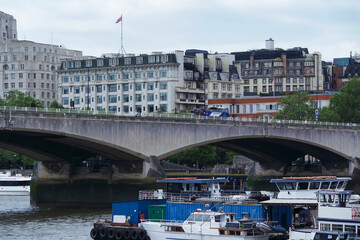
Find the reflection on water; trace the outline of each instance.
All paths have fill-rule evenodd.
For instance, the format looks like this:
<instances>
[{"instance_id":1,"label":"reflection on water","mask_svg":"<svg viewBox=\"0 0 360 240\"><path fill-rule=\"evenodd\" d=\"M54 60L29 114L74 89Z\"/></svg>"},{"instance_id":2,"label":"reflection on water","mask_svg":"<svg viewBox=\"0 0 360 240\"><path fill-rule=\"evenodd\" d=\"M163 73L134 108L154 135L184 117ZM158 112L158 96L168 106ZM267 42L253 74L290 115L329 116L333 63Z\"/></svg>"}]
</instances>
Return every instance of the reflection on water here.
<instances>
[{"instance_id":1,"label":"reflection on water","mask_svg":"<svg viewBox=\"0 0 360 240\"><path fill-rule=\"evenodd\" d=\"M94 222L100 219L111 219L111 209L98 209L78 208L74 209L62 208L39 208L30 205L30 196L0 196L0 239L14 240L23 239L49 240L56 239L62 240L69 239L83 240L91 239L89 234Z\"/></svg>"}]
</instances>

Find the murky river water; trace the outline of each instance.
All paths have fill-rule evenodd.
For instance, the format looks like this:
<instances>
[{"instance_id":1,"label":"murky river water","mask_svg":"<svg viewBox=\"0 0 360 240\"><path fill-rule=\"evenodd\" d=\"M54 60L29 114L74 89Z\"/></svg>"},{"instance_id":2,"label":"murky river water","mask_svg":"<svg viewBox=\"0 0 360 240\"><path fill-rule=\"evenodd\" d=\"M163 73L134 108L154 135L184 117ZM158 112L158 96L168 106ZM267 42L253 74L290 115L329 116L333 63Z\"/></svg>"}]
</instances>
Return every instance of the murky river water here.
<instances>
[{"instance_id":1,"label":"murky river water","mask_svg":"<svg viewBox=\"0 0 360 240\"><path fill-rule=\"evenodd\" d=\"M39 208L30 205L30 196L0 196L0 240L18 240L22 239L31 240L68 240L72 239L79 240L90 240L90 231L95 221L100 220L111 219L111 209L100 209L78 208Z\"/></svg>"}]
</instances>

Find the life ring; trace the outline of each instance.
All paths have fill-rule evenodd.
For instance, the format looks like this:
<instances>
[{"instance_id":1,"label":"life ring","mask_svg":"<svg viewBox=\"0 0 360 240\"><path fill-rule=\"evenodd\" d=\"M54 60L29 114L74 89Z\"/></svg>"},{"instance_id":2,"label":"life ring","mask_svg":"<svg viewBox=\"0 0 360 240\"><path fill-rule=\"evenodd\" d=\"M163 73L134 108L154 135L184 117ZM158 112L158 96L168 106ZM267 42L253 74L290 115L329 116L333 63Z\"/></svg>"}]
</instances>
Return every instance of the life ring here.
<instances>
[{"instance_id":1,"label":"life ring","mask_svg":"<svg viewBox=\"0 0 360 240\"><path fill-rule=\"evenodd\" d=\"M115 230L113 228L109 228L107 234L108 239L114 239L115 235Z\"/></svg>"},{"instance_id":2,"label":"life ring","mask_svg":"<svg viewBox=\"0 0 360 240\"><path fill-rule=\"evenodd\" d=\"M129 240L130 238L130 232L129 228L125 228L123 232L123 236L125 240Z\"/></svg>"},{"instance_id":3,"label":"life ring","mask_svg":"<svg viewBox=\"0 0 360 240\"><path fill-rule=\"evenodd\" d=\"M107 237L107 235L108 229L106 227L102 227L99 232L99 234L100 238L105 239L103 238Z\"/></svg>"},{"instance_id":4,"label":"life ring","mask_svg":"<svg viewBox=\"0 0 360 240\"><path fill-rule=\"evenodd\" d=\"M139 234L138 230L134 228L135 229L131 229L131 239L133 240L137 240Z\"/></svg>"},{"instance_id":5,"label":"life ring","mask_svg":"<svg viewBox=\"0 0 360 240\"><path fill-rule=\"evenodd\" d=\"M352 210L352 218L355 218L357 215L358 214L356 209L354 207Z\"/></svg>"},{"instance_id":6,"label":"life ring","mask_svg":"<svg viewBox=\"0 0 360 240\"><path fill-rule=\"evenodd\" d=\"M139 230L138 239L141 240L145 240L146 236L146 232L144 230L140 229Z\"/></svg>"},{"instance_id":7,"label":"life ring","mask_svg":"<svg viewBox=\"0 0 360 240\"><path fill-rule=\"evenodd\" d=\"M96 239L98 235L98 232L96 228L93 228L92 230L91 228L90 235L92 239Z\"/></svg>"},{"instance_id":8,"label":"life ring","mask_svg":"<svg viewBox=\"0 0 360 240\"><path fill-rule=\"evenodd\" d=\"M123 230L121 229L117 229L115 233L115 239L117 240L121 240L123 237Z\"/></svg>"}]
</instances>

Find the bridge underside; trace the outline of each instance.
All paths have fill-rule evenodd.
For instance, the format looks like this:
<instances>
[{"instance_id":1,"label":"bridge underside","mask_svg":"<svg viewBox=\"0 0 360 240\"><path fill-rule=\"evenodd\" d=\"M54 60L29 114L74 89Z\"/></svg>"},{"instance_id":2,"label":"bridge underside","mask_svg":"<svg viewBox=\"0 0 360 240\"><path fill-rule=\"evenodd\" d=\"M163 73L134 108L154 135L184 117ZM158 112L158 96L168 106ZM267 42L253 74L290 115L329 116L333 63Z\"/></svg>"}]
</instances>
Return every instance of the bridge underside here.
<instances>
[{"instance_id":1,"label":"bridge underside","mask_svg":"<svg viewBox=\"0 0 360 240\"><path fill-rule=\"evenodd\" d=\"M15 131L0 131L0 148L7 149L33 158L40 161L47 162L67 162L72 163L77 162L81 162L85 160L99 155L116 165L125 172L128 172L128 169L137 169L137 172L141 173L144 159L125 152L118 149L94 142L60 135L55 135L37 132Z\"/></svg>"},{"instance_id":2,"label":"bridge underside","mask_svg":"<svg viewBox=\"0 0 360 240\"><path fill-rule=\"evenodd\" d=\"M244 138L242 139L237 139L213 143L213 145L241 154L255 161L258 161L264 168L271 169L278 169L286 164L288 164L295 160L308 154L320 160L323 166L327 169L331 169L335 167L342 168L347 168L350 160L334 152L306 143L283 139L269 138Z\"/></svg>"}]
</instances>

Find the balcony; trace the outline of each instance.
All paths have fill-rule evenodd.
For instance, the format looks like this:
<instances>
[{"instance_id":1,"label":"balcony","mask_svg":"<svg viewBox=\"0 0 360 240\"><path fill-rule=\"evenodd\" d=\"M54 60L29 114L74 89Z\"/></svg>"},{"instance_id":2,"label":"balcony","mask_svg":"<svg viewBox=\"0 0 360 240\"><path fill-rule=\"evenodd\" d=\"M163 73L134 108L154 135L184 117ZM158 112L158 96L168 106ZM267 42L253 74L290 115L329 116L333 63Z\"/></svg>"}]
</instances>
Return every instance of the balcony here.
<instances>
[{"instance_id":1,"label":"balcony","mask_svg":"<svg viewBox=\"0 0 360 240\"><path fill-rule=\"evenodd\" d=\"M175 92L184 93L193 93L204 94L204 89L202 88L190 88L180 87L176 87L175 90Z\"/></svg>"},{"instance_id":2,"label":"balcony","mask_svg":"<svg viewBox=\"0 0 360 240\"><path fill-rule=\"evenodd\" d=\"M201 105L199 104L203 105L204 103L204 99L189 99L181 98L177 98L176 100L175 98L175 103L182 104L197 105Z\"/></svg>"}]
</instances>

